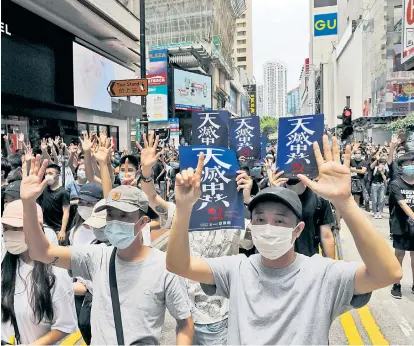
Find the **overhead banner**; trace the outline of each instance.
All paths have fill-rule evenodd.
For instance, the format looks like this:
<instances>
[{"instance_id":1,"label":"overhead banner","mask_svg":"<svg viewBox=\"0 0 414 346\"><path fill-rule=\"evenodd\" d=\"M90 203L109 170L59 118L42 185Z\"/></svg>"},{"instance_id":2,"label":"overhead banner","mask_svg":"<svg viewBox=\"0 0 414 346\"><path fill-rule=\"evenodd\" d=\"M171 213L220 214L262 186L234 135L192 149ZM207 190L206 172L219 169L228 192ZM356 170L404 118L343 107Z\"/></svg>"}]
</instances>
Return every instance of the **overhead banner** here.
<instances>
[{"instance_id":1,"label":"overhead banner","mask_svg":"<svg viewBox=\"0 0 414 346\"><path fill-rule=\"evenodd\" d=\"M213 146L179 146L180 166L181 169L187 169L191 167L195 170L197 166L199 153L204 152L204 166L201 181L201 196L194 206L191 215L189 231L208 231L222 229L244 229L244 206L242 192L237 192L236 176L239 169L239 165L235 154L232 150Z\"/></svg>"},{"instance_id":2,"label":"overhead banner","mask_svg":"<svg viewBox=\"0 0 414 346\"><path fill-rule=\"evenodd\" d=\"M305 175L312 179L318 176L318 169L313 149L313 142L317 141L322 151L322 139L324 132L324 114L311 115L288 118L280 118L278 128L277 166L280 171L285 171L284 176L288 178L296 177L298 173Z\"/></svg>"},{"instance_id":3,"label":"overhead banner","mask_svg":"<svg viewBox=\"0 0 414 346\"><path fill-rule=\"evenodd\" d=\"M248 92L249 98L249 112L251 116L255 116L257 115L256 98L256 84L251 84L253 85L244 85L245 90Z\"/></svg>"},{"instance_id":4,"label":"overhead banner","mask_svg":"<svg viewBox=\"0 0 414 346\"><path fill-rule=\"evenodd\" d=\"M153 122L168 121L168 90L167 81L168 59L168 53L166 49L160 49L158 50L153 50L149 51L149 67L147 72L148 86L149 84L147 99L147 113L149 122Z\"/></svg>"},{"instance_id":5,"label":"overhead banner","mask_svg":"<svg viewBox=\"0 0 414 346\"><path fill-rule=\"evenodd\" d=\"M228 148L228 140L229 136L228 131L228 124L230 116L228 111L214 111L210 112L193 112L192 117L192 145L213 145Z\"/></svg>"},{"instance_id":6,"label":"overhead banner","mask_svg":"<svg viewBox=\"0 0 414 346\"><path fill-rule=\"evenodd\" d=\"M247 160L251 160L260 159L261 150L260 135L260 119L256 116L257 117L234 118L229 120L229 127L230 149L235 151L237 157L244 156Z\"/></svg>"},{"instance_id":7,"label":"overhead banner","mask_svg":"<svg viewBox=\"0 0 414 346\"><path fill-rule=\"evenodd\" d=\"M402 33L402 54L401 63L405 63L407 61L413 56L414 50L414 5L413 0L404 0L403 11L403 16L402 20L403 24Z\"/></svg>"}]
</instances>

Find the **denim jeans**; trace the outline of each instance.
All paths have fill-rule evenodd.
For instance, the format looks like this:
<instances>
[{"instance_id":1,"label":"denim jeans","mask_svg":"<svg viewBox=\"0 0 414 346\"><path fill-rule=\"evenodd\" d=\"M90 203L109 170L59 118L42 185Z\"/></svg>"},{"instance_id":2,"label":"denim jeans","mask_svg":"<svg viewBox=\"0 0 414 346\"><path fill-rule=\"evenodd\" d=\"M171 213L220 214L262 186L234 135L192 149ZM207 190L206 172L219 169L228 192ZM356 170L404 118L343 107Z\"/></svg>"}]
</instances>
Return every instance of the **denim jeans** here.
<instances>
[{"instance_id":1,"label":"denim jeans","mask_svg":"<svg viewBox=\"0 0 414 346\"><path fill-rule=\"evenodd\" d=\"M193 345L226 345L227 343L228 320L226 318L225 320L210 324L194 324L195 331L194 336Z\"/></svg>"},{"instance_id":2,"label":"denim jeans","mask_svg":"<svg viewBox=\"0 0 414 346\"><path fill-rule=\"evenodd\" d=\"M383 183L373 183L371 188L371 192L372 208L373 213L382 213L383 211L384 206L385 202L385 184Z\"/></svg>"}]
</instances>

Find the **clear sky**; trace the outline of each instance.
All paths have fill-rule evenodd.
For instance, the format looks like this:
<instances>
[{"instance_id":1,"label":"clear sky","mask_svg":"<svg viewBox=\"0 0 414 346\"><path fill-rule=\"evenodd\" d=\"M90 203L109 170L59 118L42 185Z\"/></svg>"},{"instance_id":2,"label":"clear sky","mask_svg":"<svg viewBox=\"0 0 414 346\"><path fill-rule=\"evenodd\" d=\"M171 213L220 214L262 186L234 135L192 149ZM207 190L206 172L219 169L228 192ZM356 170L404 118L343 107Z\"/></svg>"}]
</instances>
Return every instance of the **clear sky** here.
<instances>
[{"instance_id":1,"label":"clear sky","mask_svg":"<svg viewBox=\"0 0 414 346\"><path fill-rule=\"evenodd\" d=\"M299 85L299 80L301 68L309 54L309 0L253 0L253 55L254 75L258 84L262 84L263 80L263 73L262 66L266 61L276 59L286 63L288 70L288 91Z\"/></svg>"}]
</instances>

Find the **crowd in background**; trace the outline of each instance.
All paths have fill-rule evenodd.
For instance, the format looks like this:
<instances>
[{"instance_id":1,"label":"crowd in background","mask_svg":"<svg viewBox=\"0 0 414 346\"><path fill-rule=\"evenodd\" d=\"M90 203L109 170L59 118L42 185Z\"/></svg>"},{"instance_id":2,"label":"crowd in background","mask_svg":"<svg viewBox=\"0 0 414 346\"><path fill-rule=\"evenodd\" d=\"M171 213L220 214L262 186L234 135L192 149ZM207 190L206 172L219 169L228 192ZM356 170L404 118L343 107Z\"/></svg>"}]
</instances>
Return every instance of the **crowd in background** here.
<instances>
[{"instance_id":1,"label":"crowd in background","mask_svg":"<svg viewBox=\"0 0 414 346\"><path fill-rule=\"evenodd\" d=\"M179 153L175 147L160 142L153 135L136 144L140 154L112 151L112 142L105 132L83 134L78 143L67 144L59 137L42 139L40 148L33 150L23 134L18 135L19 149L13 153L6 137L1 159L2 217L2 335L19 337L21 343L54 344L79 327L86 343L101 344L114 343L113 321L112 308L111 295L107 286L113 246L126 250L136 239L132 228L142 224L140 228L142 245L149 248L156 235L171 230L176 208L176 179L181 179ZM177 319L177 344L226 344L228 329L229 301L223 297L206 295L197 280L183 282L165 269L165 257L157 252L151 256L150 268L141 267L147 282L137 291L149 299L135 303L143 312L136 315L134 298L122 292L127 286L136 287L136 267L128 267L128 258L116 263L119 291L121 305L127 298L133 301L127 313L132 320L123 325L124 338L130 341L139 340L148 344L157 344L163 323L165 307ZM257 248L250 229L252 214L247 205L266 188L283 188L298 196L301 206L300 221L304 222L304 229L294 244L295 251L309 257L321 252L325 257L335 259L336 254L334 234L341 229L341 213L326 199L314 192L299 178L287 178L276 168L277 147L267 146L265 158L256 166L243 157L239 158L240 169L236 180L246 205L246 228L238 231L219 230L189 233L191 256L211 258L243 254L250 256L259 252L264 256L265 250ZM393 136L390 142L379 145L363 142L352 143L350 163L352 195L360 207L372 212L374 220L384 217L384 206L388 203L391 234L399 263L410 250L412 265L414 261L414 238L412 222L414 201L405 202L414 189L414 155L406 152L403 137ZM394 282L391 294L396 298L402 298L400 282ZM341 152L342 162L346 156L344 145ZM100 316L99 321L91 322L91 316ZM28 219L34 230L27 231ZM73 249L68 253L60 247ZM88 246L89 250L82 249L77 246ZM30 232L34 239L27 239ZM107 268L98 267L104 263Z\"/></svg>"}]
</instances>

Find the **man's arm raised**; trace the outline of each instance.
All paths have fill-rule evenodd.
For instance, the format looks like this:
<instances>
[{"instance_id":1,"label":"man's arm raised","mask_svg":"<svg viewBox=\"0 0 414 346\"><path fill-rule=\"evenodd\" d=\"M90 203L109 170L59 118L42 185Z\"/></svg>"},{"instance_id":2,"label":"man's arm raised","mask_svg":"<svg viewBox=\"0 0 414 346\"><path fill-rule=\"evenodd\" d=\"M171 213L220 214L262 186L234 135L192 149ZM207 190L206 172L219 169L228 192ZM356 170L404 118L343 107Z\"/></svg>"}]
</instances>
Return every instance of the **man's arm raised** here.
<instances>
[{"instance_id":1,"label":"man's arm raised","mask_svg":"<svg viewBox=\"0 0 414 346\"><path fill-rule=\"evenodd\" d=\"M181 171L176 177L175 193L176 201L176 210L169 236L167 254L167 269L171 272L175 273L185 278L198 282L208 284L216 284L210 267L204 259L190 256L189 237L188 235L189 225L192 209L200 196L201 177L204 163L204 153L200 153L196 172L191 168Z\"/></svg>"},{"instance_id":2,"label":"man's arm raised","mask_svg":"<svg viewBox=\"0 0 414 346\"><path fill-rule=\"evenodd\" d=\"M36 199L40 196L47 185L47 181L43 179L48 162L46 159L40 166L40 155L37 155L36 158L32 158L30 171L29 175L25 174L21 184L20 196L22 200L24 213L23 220L23 228L26 240L29 250L30 257L35 260L45 263L50 263L66 269L71 269L71 253L69 248L50 244L41 227L37 216Z\"/></svg>"}]
</instances>

